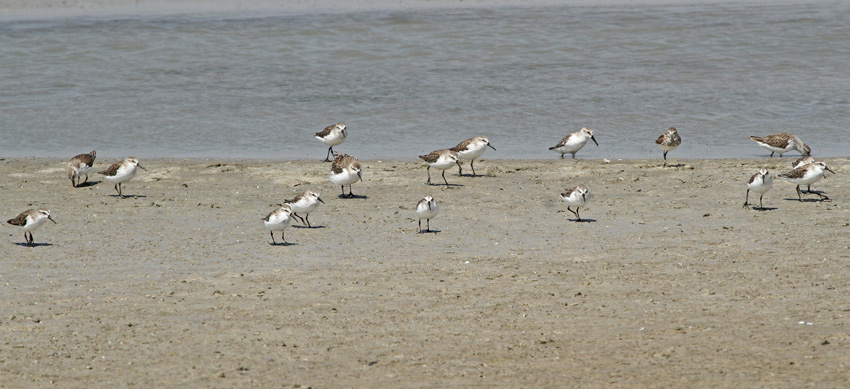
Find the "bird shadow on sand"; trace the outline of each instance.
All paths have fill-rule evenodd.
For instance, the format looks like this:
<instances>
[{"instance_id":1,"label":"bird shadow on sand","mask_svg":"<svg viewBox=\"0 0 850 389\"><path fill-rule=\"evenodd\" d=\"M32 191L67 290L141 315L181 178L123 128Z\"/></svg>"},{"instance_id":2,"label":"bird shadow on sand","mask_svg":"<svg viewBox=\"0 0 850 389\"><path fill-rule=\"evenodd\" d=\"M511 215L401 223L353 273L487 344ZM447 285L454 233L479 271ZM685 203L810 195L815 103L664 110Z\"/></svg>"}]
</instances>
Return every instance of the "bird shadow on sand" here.
<instances>
[{"instance_id":1,"label":"bird shadow on sand","mask_svg":"<svg viewBox=\"0 0 850 389\"><path fill-rule=\"evenodd\" d=\"M827 196L822 195L822 192L818 192L812 191L811 194L818 194L825 197L815 197L817 198L810 197L806 197L802 198L802 203L803 202L819 202L830 201L830 198L826 197ZM788 201L792 201L799 202L801 201L799 198L785 198L784 200Z\"/></svg>"},{"instance_id":2,"label":"bird shadow on sand","mask_svg":"<svg viewBox=\"0 0 850 389\"><path fill-rule=\"evenodd\" d=\"M267 243L271 246L289 246L298 245L297 243L283 242L277 242L275 243L269 242Z\"/></svg>"},{"instance_id":3,"label":"bird shadow on sand","mask_svg":"<svg viewBox=\"0 0 850 389\"><path fill-rule=\"evenodd\" d=\"M777 209L779 208L773 207L752 207L749 209L756 211L772 211Z\"/></svg>"},{"instance_id":4,"label":"bird shadow on sand","mask_svg":"<svg viewBox=\"0 0 850 389\"><path fill-rule=\"evenodd\" d=\"M23 242L16 242L15 244L22 247L33 247L31 248L44 246L46 247L53 246L53 244L49 243L36 243L30 244Z\"/></svg>"},{"instance_id":5,"label":"bird shadow on sand","mask_svg":"<svg viewBox=\"0 0 850 389\"><path fill-rule=\"evenodd\" d=\"M343 194L336 196L341 199L368 199L369 197L365 195L353 195L351 196L347 195L341 195Z\"/></svg>"},{"instance_id":6,"label":"bird shadow on sand","mask_svg":"<svg viewBox=\"0 0 850 389\"><path fill-rule=\"evenodd\" d=\"M327 228L326 226L322 225L318 225L309 227L305 225L293 225L292 228L307 229L322 229Z\"/></svg>"},{"instance_id":7,"label":"bird shadow on sand","mask_svg":"<svg viewBox=\"0 0 850 389\"><path fill-rule=\"evenodd\" d=\"M89 181L77 185L75 188L82 188L95 186L101 183L103 181Z\"/></svg>"},{"instance_id":8,"label":"bird shadow on sand","mask_svg":"<svg viewBox=\"0 0 850 389\"><path fill-rule=\"evenodd\" d=\"M677 164L668 164L665 166L662 165L662 168L681 168L685 167L685 164L683 163L679 163Z\"/></svg>"},{"instance_id":9,"label":"bird shadow on sand","mask_svg":"<svg viewBox=\"0 0 850 389\"><path fill-rule=\"evenodd\" d=\"M453 184L451 183L447 185L445 183L441 184L433 183L427 183L426 181L426 185L430 186L439 187L439 186L446 187L461 187L465 186L461 184Z\"/></svg>"},{"instance_id":10,"label":"bird shadow on sand","mask_svg":"<svg viewBox=\"0 0 850 389\"><path fill-rule=\"evenodd\" d=\"M109 196L115 198L145 198L148 196L142 195L126 195L120 196L116 194L113 194Z\"/></svg>"},{"instance_id":11,"label":"bird shadow on sand","mask_svg":"<svg viewBox=\"0 0 850 389\"><path fill-rule=\"evenodd\" d=\"M418 234L425 234L432 233L436 235L437 233L441 232L441 230L431 229L432 230L427 230L419 231Z\"/></svg>"},{"instance_id":12,"label":"bird shadow on sand","mask_svg":"<svg viewBox=\"0 0 850 389\"><path fill-rule=\"evenodd\" d=\"M576 219L567 219L570 221L582 223L590 223L597 222L597 220L595 219L591 219L585 218L580 220Z\"/></svg>"}]
</instances>

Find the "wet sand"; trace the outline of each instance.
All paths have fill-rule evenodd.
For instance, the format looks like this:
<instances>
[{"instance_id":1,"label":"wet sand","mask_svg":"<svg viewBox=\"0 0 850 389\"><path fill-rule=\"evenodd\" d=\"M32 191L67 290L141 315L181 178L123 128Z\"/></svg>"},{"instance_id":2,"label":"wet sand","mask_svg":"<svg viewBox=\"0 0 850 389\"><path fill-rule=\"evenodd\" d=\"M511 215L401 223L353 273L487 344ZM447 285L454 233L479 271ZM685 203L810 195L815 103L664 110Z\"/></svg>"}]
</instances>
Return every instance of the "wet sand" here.
<instances>
[{"instance_id":1,"label":"wet sand","mask_svg":"<svg viewBox=\"0 0 850 389\"><path fill-rule=\"evenodd\" d=\"M0 387L432 387L719 387L841 387L850 385L850 287L845 277L850 263L849 158L826 159L836 173L815 184L831 201L811 195L798 202L793 185L778 179L764 197L765 210L742 210L748 177L764 166L775 175L789 170L794 157L729 160L683 160L671 155L672 167L662 168L659 160L479 160L475 167L482 177L457 177L457 168L446 172L451 187L425 185L425 165L414 161L363 161L365 182L354 184L355 199L339 199L340 189L329 182L329 164L316 161L288 161L172 159L140 160L147 169L125 185L123 200L95 173L86 187L73 189L65 175L65 158L0 160L3 221L28 208L48 207L56 220L33 233L37 247L25 247L22 229L4 224L0 241ZM285 231L289 245L272 245L260 219L283 201L307 189L317 189L326 203L311 215L312 229L295 226ZM418 234L413 206L425 193L435 196L443 211L431 224L438 233ZM577 184L586 184L594 196L578 223L557 194ZM99 157L94 170L106 167L118 158Z\"/></svg>"}]
</instances>

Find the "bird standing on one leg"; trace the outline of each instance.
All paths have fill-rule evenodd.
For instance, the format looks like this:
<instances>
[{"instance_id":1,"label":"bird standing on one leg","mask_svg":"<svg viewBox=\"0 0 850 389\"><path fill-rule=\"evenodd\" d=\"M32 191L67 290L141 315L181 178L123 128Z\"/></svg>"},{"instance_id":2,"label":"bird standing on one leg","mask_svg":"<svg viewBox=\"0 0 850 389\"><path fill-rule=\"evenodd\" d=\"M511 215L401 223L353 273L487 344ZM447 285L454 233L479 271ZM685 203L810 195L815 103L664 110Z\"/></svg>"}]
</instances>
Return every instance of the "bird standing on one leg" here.
<instances>
[{"instance_id":1,"label":"bird standing on one leg","mask_svg":"<svg viewBox=\"0 0 850 389\"><path fill-rule=\"evenodd\" d=\"M664 164L665 168L667 164L667 153L672 150L678 147L681 143L681 138L678 133L676 128L672 127L668 129L668 132L659 136L655 142L663 152Z\"/></svg>"}]
</instances>

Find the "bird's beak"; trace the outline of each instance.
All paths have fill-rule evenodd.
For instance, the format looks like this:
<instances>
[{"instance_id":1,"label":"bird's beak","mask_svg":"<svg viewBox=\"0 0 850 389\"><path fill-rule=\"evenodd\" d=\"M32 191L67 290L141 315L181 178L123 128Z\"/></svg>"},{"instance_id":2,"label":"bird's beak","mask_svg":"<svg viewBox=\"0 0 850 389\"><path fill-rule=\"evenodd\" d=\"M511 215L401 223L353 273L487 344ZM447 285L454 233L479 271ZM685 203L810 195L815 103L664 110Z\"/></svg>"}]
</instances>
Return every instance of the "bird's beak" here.
<instances>
[{"instance_id":1,"label":"bird's beak","mask_svg":"<svg viewBox=\"0 0 850 389\"><path fill-rule=\"evenodd\" d=\"M496 151L495 147L493 147L490 143L486 144L495 151Z\"/></svg>"},{"instance_id":2,"label":"bird's beak","mask_svg":"<svg viewBox=\"0 0 850 389\"><path fill-rule=\"evenodd\" d=\"M317 197L318 201L319 201L324 204L326 203L322 200L322 199Z\"/></svg>"},{"instance_id":3,"label":"bird's beak","mask_svg":"<svg viewBox=\"0 0 850 389\"><path fill-rule=\"evenodd\" d=\"M836 174L835 172L830 169L830 168L825 166L825 169L829 171L834 174Z\"/></svg>"},{"instance_id":4,"label":"bird's beak","mask_svg":"<svg viewBox=\"0 0 850 389\"><path fill-rule=\"evenodd\" d=\"M362 181L362 171L358 171L357 173L360 180Z\"/></svg>"},{"instance_id":5,"label":"bird's beak","mask_svg":"<svg viewBox=\"0 0 850 389\"><path fill-rule=\"evenodd\" d=\"M583 201L586 201L586 193L582 193L582 197Z\"/></svg>"},{"instance_id":6,"label":"bird's beak","mask_svg":"<svg viewBox=\"0 0 850 389\"><path fill-rule=\"evenodd\" d=\"M598 146L598 142L596 140L594 136L591 136L591 141L592 139L594 143Z\"/></svg>"},{"instance_id":7,"label":"bird's beak","mask_svg":"<svg viewBox=\"0 0 850 389\"><path fill-rule=\"evenodd\" d=\"M57 224L53 218L49 215L48 216L48 220L52 221L55 224Z\"/></svg>"},{"instance_id":8,"label":"bird's beak","mask_svg":"<svg viewBox=\"0 0 850 389\"><path fill-rule=\"evenodd\" d=\"M142 165L139 164L136 166L144 170L148 170L142 166Z\"/></svg>"}]
</instances>

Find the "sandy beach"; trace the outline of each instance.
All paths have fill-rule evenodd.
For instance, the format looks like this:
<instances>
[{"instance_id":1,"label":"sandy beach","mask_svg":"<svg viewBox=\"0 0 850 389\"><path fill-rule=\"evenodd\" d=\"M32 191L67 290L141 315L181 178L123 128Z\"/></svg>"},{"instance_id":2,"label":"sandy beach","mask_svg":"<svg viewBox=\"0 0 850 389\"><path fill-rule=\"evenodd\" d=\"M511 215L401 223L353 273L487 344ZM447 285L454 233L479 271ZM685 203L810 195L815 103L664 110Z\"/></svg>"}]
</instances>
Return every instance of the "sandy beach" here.
<instances>
[{"instance_id":1,"label":"sandy beach","mask_svg":"<svg viewBox=\"0 0 850 389\"><path fill-rule=\"evenodd\" d=\"M509 387L841 387L849 385L850 291L846 278L850 257L849 158L825 160L836 173L815 184L831 201L811 195L798 202L793 185L778 179L764 197L765 210L742 210L748 177L764 166L774 175L790 170L792 158L684 160L670 154L672 167L662 168L660 159L604 162L600 160L479 160L475 168L481 177L459 177L455 168L446 173L451 187L426 185L425 165L414 161L363 161L365 181L353 185L357 199L340 199L340 188L328 182L330 164L317 161L141 159L146 170L124 186L123 200L95 173L84 188L72 188L65 174L66 159L17 159L0 161L3 221L28 208L48 207L55 220L33 233L37 247L24 246L23 230L5 223L0 241L0 387ZM308 189L318 190L326 203L311 215L312 230L296 225L285 232L289 246L272 245L260 219L286 199ZM586 222L577 223L557 194L574 185L587 184L594 197L581 214ZM430 223L437 233L419 234L413 207L425 193L435 196L443 212ZM99 155L95 171L118 160Z\"/></svg>"}]
</instances>

